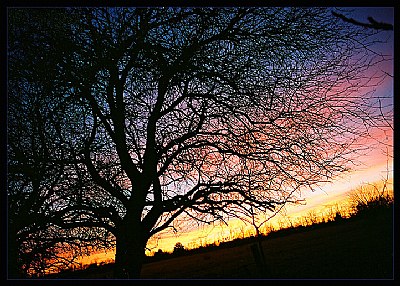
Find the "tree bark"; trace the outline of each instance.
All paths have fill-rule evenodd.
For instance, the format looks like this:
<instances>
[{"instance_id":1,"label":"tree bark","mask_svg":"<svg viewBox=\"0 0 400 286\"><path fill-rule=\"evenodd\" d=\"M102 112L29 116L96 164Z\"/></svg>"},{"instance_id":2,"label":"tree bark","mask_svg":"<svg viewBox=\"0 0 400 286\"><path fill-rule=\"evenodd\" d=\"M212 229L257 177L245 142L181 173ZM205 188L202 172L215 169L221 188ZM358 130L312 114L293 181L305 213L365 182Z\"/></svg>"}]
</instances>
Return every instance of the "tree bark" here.
<instances>
[{"instance_id":1,"label":"tree bark","mask_svg":"<svg viewBox=\"0 0 400 286\"><path fill-rule=\"evenodd\" d=\"M140 225L128 224L124 222L124 225L120 229L116 238L117 239L116 250L114 277L120 279L139 279L141 274L142 265L144 260L145 252L146 240L142 238L144 237L140 229Z\"/></svg>"}]
</instances>

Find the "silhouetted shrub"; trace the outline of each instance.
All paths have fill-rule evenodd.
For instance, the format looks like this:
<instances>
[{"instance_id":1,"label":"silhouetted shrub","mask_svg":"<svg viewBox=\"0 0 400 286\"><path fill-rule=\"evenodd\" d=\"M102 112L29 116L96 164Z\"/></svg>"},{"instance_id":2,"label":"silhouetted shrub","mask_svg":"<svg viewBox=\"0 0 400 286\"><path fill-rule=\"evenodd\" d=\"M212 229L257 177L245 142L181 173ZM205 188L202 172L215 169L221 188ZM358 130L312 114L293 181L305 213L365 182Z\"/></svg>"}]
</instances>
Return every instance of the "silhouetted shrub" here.
<instances>
[{"instance_id":1,"label":"silhouetted shrub","mask_svg":"<svg viewBox=\"0 0 400 286\"><path fill-rule=\"evenodd\" d=\"M344 219L341 214L340 212L336 212L334 219L335 222L340 222L344 220Z\"/></svg>"},{"instance_id":2,"label":"silhouetted shrub","mask_svg":"<svg viewBox=\"0 0 400 286\"><path fill-rule=\"evenodd\" d=\"M177 242L174 247L173 254L176 255L180 255L184 253L185 251L185 249L183 245L181 244L183 243Z\"/></svg>"},{"instance_id":3,"label":"silhouetted shrub","mask_svg":"<svg viewBox=\"0 0 400 286\"><path fill-rule=\"evenodd\" d=\"M171 253L165 252L164 252L160 249L158 249L158 251L154 253L154 257L157 258L165 257L169 255Z\"/></svg>"},{"instance_id":4,"label":"silhouetted shrub","mask_svg":"<svg viewBox=\"0 0 400 286\"><path fill-rule=\"evenodd\" d=\"M358 188L350 193L350 199L353 205L352 208L353 216L358 216L375 215L379 213L387 211L392 209L393 204L394 200L393 194L387 190L386 186L387 182L383 181L382 187L378 187L378 184L362 186Z\"/></svg>"}]
</instances>

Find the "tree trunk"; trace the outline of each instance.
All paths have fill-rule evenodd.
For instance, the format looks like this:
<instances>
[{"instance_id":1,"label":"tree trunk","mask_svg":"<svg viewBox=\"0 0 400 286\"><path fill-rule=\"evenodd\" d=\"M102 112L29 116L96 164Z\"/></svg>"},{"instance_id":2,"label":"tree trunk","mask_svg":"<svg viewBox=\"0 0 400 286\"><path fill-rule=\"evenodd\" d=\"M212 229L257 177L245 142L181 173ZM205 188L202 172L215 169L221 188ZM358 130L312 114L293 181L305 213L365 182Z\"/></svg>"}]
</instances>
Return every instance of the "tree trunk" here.
<instances>
[{"instance_id":1,"label":"tree trunk","mask_svg":"<svg viewBox=\"0 0 400 286\"><path fill-rule=\"evenodd\" d=\"M261 236L260 232L259 227L255 226L256 230L256 235L258 246L260 252L262 265L265 269L266 263L265 256L262 245Z\"/></svg>"},{"instance_id":2,"label":"tree trunk","mask_svg":"<svg viewBox=\"0 0 400 286\"><path fill-rule=\"evenodd\" d=\"M141 274L142 265L144 260L145 254L145 250L146 242L142 233L140 230L140 227L135 227L129 224L129 227L125 226L120 229L116 238L116 253L115 262L114 277L120 279L139 279Z\"/></svg>"}]
</instances>

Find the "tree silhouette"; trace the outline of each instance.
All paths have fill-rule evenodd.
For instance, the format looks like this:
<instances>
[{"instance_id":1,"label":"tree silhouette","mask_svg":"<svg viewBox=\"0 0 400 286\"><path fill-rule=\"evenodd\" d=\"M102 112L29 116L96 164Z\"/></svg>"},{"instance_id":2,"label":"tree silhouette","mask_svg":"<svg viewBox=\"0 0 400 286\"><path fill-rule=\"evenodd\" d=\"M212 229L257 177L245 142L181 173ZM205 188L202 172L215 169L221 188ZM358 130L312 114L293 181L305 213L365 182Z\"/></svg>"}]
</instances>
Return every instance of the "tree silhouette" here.
<instances>
[{"instance_id":1,"label":"tree silhouette","mask_svg":"<svg viewBox=\"0 0 400 286\"><path fill-rule=\"evenodd\" d=\"M46 206L43 229L62 236L65 243L82 243L94 246L116 242L115 278L139 278L148 239L157 233L181 221L209 223L234 217L238 210L272 211L289 202L296 202L301 191L314 188L316 184L327 181L350 167L351 157L362 145L372 127L386 126L382 109L376 108L376 97L367 90L385 75L368 76L375 63L385 60L367 48L374 40L367 41L369 32L344 22L332 23L330 8L191 8L167 7L163 8L122 8L64 9L78 20L68 24L68 34L46 57L54 62L52 71L48 71L48 64L40 67L34 64L35 54L17 40L15 44L22 47L29 65L24 65L25 58L13 57L10 61L13 70L32 73L53 74L52 80L16 77L8 95L18 99L16 92L21 87L31 87L40 82L47 86L40 93L45 100L38 107L46 107L48 123L40 125L41 114L31 113L32 120L38 120L35 131L27 128L31 121L16 119L7 127L10 134L17 130L26 130L25 137L45 141L33 150L18 146L18 133L9 138L9 165L26 160L35 168L40 168L42 162L59 171L59 177L45 172L41 178L50 181L43 185L52 193L29 189L39 198L38 207ZM9 116L17 116L21 107L36 95L28 88L21 91L24 99L10 103ZM39 161L16 156L18 148L31 156L46 143L50 146ZM25 192L9 182L8 194ZM32 36L46 46L38 31L33 31ZM16 172L24 178L29 177L29 169ZM48 20L58 25L64 21L55 17ZM25 25L16 21L17 28ZM13 28L10 35L17 37ZM10 15L17 12L11 8Z\"/></svg>"},{"instance_id":2,"label":"tree silhouette","mask_svg":"<svg viewBox=\"0 0 400 286\"><path fill-rule=\"evenodd\" d=\"M371 16L367 17L368 23L361 22L356 20L352 18L347 17L343 14L332 11L332 13L334 16L339 18L346 22L352 23L352 24L368 28L379 30L393 30L393 25L388 23L382 22L378 22L372 17Z\"/></svg>"},{"instance_id":3,"label":"tree silhouette","mask_svg":"<svg viewBox=\"0 0 400 286\"><path fill-rule=\"evenodd\" d=\"M184 246L181 244L183 243L177 242L174 247L173 252L174 254L178 254L178 255L183 253L185 250Z\"/></svg>"}]
</instances>

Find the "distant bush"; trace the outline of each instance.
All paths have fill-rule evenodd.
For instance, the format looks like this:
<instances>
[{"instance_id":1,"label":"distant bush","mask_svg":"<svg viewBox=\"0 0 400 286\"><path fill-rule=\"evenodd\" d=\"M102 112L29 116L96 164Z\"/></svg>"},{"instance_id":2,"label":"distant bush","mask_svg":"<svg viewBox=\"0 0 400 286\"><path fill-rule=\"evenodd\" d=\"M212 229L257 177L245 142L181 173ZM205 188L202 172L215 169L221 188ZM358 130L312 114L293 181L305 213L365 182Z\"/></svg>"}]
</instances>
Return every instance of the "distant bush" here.
<instances>
[{"instance_id":1,"label":"distant bush","mask_svg":"<svg viewBox=\"0 0 400 286\"><path fill-rule=\"evenodd\" d=\"M157 258L167 257L167 256L171 254L167 252L164 252L160 249L158 249L158 251L154 253L154 257Z\"/></svg>"},{"instance_id":2,"label":"distant bush","mask_svg":"<svg viewBox=\"0 0 400 286\"><path fill-rule=\"evenodd\" d=\"M100 267L96 264L98 263L93 263L89 265L88 265L86 269L88 271L94 271Z\"/></svg>"},{"instance_id":3,"label":"distant bush","mask_svg":"<svg viewBox=\"0 0 400 286\"><path fill-rule=\"evenodd\" d=\"M353 216L362 216L387 210L389 210L392 208L394 201L393 193L387 189L387 181L383 181L381 187L377 184L364 185L358 188L351 192L349 196L352 204L352 210Z\"/></svg>"},{"instance_id":4,"label":"distant bush","mask_svg":"<svg viewBox=\"0 0 400 286\"><path fill-rule=\"evenodd\" d=\"M337 211L334 218L333 217L333 221L338 222L342 221L344 219L340 212L338 211Z\"/></svg>"},{"instance_id":5,"label":"distant bush","mask_svg":"<svg viewBox=\"0 0 400 286\"><path fill-rule=\"evenodd\" d=\"M183 245L181 244L183 243L177 242L174 247L173 254L178 255L183 254L185 251L185 249Z\"/></svg>"}]
</instances>

